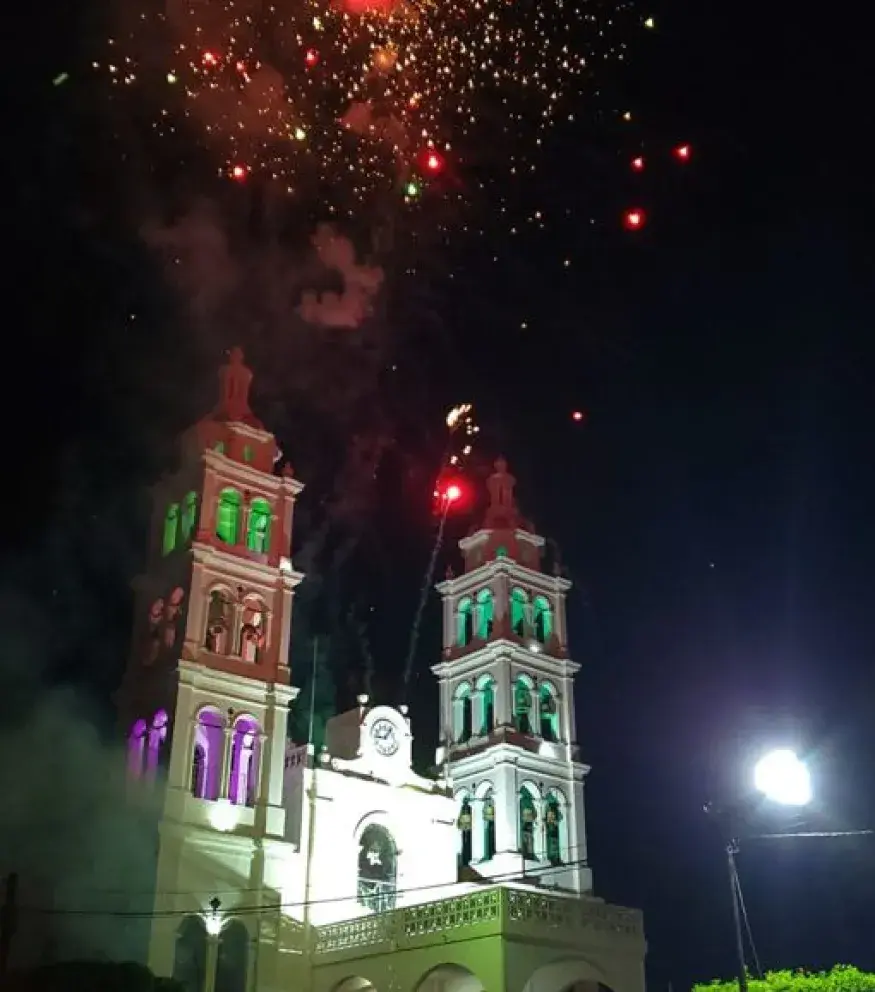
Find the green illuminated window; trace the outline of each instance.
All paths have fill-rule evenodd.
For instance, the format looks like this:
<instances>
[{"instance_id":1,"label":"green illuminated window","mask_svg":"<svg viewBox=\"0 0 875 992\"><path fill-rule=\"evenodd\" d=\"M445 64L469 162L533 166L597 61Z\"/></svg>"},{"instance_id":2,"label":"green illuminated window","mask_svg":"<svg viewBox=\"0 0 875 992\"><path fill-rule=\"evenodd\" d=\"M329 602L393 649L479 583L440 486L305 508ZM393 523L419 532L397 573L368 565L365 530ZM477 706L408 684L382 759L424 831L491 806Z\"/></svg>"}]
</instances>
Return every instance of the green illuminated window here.
<instances>
[{"instance_id":1,"label":"green illuminated window","mask_svg":"<svg viewBox=\"0 0 875 992\"><path fill-rule=\"evenodd\" d=\"M235 545L239 538L242 499L239 492L231 488L225 488L220 495L217 508L216 533L217 537L226 544Z\"/></svg>"},{"instance_id":2,"label":"green illuminated window","mask_svg":"<svg viewBox=\"0 0 875 992\"><path fill-rule=\"evenodd\" d=\"M174 503L169 505L166 512L164 522L162 546L162 553L166 555L170 554L176 546L178 533L179 517L179 505Z\"/></svg>"},{"instance_id":3,"label":"green illuminated window","mask_svg":"<svg viewBox=\"0 0 875 992\"><path fill-rule=\"evenodd\" d=\"M250 551L262 554L268 554L270 543L271 507L268 501L262 498L257 498L252 500L250 507L249 519L247 531L247 546Z\"/></svg>"}]
</instances>

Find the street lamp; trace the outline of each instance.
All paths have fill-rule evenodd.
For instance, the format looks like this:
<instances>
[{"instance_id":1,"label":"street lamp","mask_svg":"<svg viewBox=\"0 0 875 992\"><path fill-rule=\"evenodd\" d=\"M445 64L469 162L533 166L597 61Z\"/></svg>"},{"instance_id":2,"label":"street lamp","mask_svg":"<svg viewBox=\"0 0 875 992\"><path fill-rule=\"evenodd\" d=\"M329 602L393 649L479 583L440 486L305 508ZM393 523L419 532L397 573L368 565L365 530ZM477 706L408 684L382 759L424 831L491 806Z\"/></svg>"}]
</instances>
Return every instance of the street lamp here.
<instances>
[{"instance_id":1,"label":"street lamp","mask_svg":"<svg viewBox=\"0 0 875 992\"><path fill-rule=\"evenodd\" d=\"M769 800L785 806L806 806L812 801L812 789L810 773L806 765L791 749L779 749L768 753L757 762L754 771L754 784L757 790Z\"/></svg>"},{"instance_id":2,"label":"street lamp","mask_svg":"<svg viewBox=\"0 0 875 992\"><path fill-rule=\"evenodd\" d=\"M807 805L812 799L812 790L810 774L806 765L791 749L778 749L768 753L760 759L754 767L753 782L756 792L772 802L783 806L798 807ZM737 959L739 992L748 992L748 982L742 923L743 906L736 859L739 849L739 838L732 824L723 819L721 824L727 859ZM704 808L709 814L717 812L711 803Z\"/></svg>"}]
</instances>

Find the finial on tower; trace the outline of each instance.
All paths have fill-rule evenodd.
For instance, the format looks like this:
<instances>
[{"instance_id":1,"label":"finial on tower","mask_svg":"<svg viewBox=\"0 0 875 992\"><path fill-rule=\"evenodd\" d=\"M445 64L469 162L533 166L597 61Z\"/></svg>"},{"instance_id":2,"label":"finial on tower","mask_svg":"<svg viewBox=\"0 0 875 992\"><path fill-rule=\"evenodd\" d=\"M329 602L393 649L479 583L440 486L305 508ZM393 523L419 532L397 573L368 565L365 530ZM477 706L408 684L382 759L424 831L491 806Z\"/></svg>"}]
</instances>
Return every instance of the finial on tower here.
<instances>
[{"instance_id":1,"label":"finial on tower","mask_svg":"<svg viewBox=\"0 0 875 992\"><path fill-rule=\"evenodd\" d=\"M242 349L237 346L231 348L228 354L228 362L219 369L220 400L217 414L223 419L234 422L252 423L255 419L249 406L249 392L253 376L252 371L246 366Z\"/></svg>"},{"instance_id":2,"label":"finial on tower","mask_svg":"<svg viewBox=\"0 0 875 992\"><path fill-rule=\"evenodd\" d=\"M500 455L494 463L494 471L489 477L486 484L489 497L489 504L486 511L485 527L492 528L516 527L518 520L518 512L514 497L515 477L509 472L506 459Z\"/></svg>"}]
</instances>

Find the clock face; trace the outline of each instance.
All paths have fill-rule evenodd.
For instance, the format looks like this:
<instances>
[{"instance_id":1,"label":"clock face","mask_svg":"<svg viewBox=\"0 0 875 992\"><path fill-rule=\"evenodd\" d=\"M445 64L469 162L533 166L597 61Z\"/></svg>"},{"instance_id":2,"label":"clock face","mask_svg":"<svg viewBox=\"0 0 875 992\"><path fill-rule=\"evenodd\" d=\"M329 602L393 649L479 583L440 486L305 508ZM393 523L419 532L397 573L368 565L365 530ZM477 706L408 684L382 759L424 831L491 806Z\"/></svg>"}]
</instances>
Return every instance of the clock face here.
<instances>
[{"instance_id":1,"label":"clock face","mask_svg":"<svg viewBox=\"0 0 875 992\"><path fill-rule=\"evenodd\" d=\"M383 756L390 756L396 753L399 747L398 733L394 723L387 719L382 718L375 721L371 728L371 736L376 752Z\"/></svg>"}]
</instances>

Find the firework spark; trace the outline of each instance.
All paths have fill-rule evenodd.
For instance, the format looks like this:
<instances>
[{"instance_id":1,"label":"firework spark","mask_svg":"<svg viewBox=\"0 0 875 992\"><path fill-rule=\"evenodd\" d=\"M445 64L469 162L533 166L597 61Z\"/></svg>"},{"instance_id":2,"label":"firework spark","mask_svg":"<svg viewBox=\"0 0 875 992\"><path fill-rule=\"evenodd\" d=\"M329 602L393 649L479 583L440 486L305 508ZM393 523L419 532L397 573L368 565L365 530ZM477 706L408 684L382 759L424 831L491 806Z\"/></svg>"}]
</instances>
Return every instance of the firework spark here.
<instances>
[{"instance_id":1,"label":"firework spark","mask_svg":"<svg viewBox=\"0 0 875 992\"><path fill-rule=\"evenodd\" d=\"M314 181L319 187L344 187L358 202L380 192L414 202L427 185L459 190L454 176L468 158L482 159L484 143L493 148L501 140L503 164L510 173L519 172L544 129L569 112L570 101L599 63L623 57L624 43L611 41L613 24L626 5L601 6L599 0L182 0L170 0L159 15L142 10L111 43L111 57L96 67L108 72L114 84L146 90L158 131L169 134L193 127L196 140L218 154L223 172L240 182L260 173L282 182L293 192Z\"/></svg>"}]
</instances>

